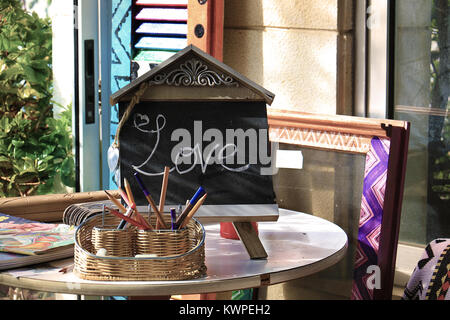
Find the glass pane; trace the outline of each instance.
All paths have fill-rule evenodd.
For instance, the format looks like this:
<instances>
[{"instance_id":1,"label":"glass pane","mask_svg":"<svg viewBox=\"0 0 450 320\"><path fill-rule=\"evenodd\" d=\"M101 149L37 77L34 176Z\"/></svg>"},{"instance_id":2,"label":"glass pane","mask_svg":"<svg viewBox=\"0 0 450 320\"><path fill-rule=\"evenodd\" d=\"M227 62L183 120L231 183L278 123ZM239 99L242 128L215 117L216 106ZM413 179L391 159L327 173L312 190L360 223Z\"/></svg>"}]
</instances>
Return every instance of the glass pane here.
<instances>
[{"instance_id":1,"label":"glass pane","mask_svg":"<svg viewBox=\"0 0 450 320\"><path fill-rule=\"evenodd\" d=\"M448 118L450 83L449 42L449 2L445 0L421 1L399 0L396 7L395 86L395 119L411 121L411 130L400 233L400 241L424 244L438 237L450 237L450 218L448 214L450 194L450 168L449 133L450 126Z\"/></svg>"},{"instance_id":2,"label":"glass pane","mask_svg":"<svg viewBox=\"0 0 450 320\"><path fill-rule=\"evenodd\" d=\"M337 224L348 234L349 244L346 257L334 266L316 275L287 283L284 287L284 294L286 299L295 299L300 298L315 299L309 295L314 293L305 289L310 288L316 289L320 287L322 292L321 298L324 294L329 298L350 298L352 283L354 256L356 248L364 175L365 155L311 149L287 144L280 144L279 150L302 150L303 160L303 169L292 169L280 168L273 178L274 188L280 208L298 211L321 217ZM324 284L319 287L317 283Z\"/></svg>"}]
</instances>

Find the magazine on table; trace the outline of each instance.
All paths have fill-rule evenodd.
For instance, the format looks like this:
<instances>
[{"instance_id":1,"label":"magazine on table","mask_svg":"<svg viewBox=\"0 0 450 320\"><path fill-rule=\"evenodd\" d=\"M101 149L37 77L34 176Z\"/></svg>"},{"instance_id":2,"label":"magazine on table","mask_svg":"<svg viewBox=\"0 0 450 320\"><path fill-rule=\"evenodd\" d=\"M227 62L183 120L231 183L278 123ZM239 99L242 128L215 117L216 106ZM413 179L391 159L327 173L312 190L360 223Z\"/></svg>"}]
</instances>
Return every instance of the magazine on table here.
<instances>
[{"instance_id":1,"label":"magazine on table","mask_svg":"<svg viewBox=\"0 0 450 320\"><path fill-rule=\"evenodd\" d=\"M60 259L73 256L73 251L75 227L64 224L39 222L0 213L0 270Z\"/></svg>"}]
</instances>

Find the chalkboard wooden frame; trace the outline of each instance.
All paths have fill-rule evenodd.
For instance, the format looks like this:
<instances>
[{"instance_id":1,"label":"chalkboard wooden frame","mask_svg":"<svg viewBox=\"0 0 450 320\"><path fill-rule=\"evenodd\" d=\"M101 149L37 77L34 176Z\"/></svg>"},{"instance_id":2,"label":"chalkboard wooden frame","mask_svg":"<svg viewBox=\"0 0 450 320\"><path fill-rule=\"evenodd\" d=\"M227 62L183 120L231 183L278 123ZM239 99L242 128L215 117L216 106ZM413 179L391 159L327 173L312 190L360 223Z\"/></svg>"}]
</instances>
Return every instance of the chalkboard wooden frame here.
<instances>
[{"instance_id":1,"label":"chalkboard wooden frame","mask_svg":"<svg viewBox=\"0 0 450 320\"><path fill-rule=\"evenodd\" d=\"M173 102L184 103L240 103L244 109L248 105L256 104L262 106L265 112L264 117L268 131L266 106L273 102L274 94L260 86L221 62L194 46L190 45L167 60L138 78L112 95L110 99L111 105L119 104L121 120L134 97L136 103L132 107L142 111L142 104L152 109L152 104L161 104ZM256 203L237 203L233 205L229 203L209 205L205 203L195 216L205 221L217 222L230 221L248 222L253 221L276 221L278 217L278 206L273 192L273 202L268 203L264 201ZM128 172L126 179L132 184L133 193L139 193L137 184L133 186L134 180ZM131 120L127 118L122 129L126 132ZM124 147L120 146L121 157L124 157ZM157 201L160 194L154 194L153 196ZM140 92L140 95L136 101L136 92ZM125 116L133 116L133 111ZM119 132L119 140L124 139ZM270 185L272 191L274 186ZM168 209L166 204L165 212Z\"/></svg>"},{"instance_id":2,"label":"chalkboard wooden frame","mask_svg":"<svg viewBox=\"0 0 450 320\"><path fill-rule=\"evenodd\" d=\"M122 101L130 101L143 83L149 83L149 89L140 101L171 100L224 100L265 101L269 106L274 101L275 95L228 66L194 46L191 45L173 55L168 59L141 76L111 95L110 102L112 106ZM194 60L200 63L190 68L185 63ZM180 75L184 75L183 81L178 82L176 81ZM189 82L184 81L188 78L193 81ZM213 82L203 82L209 80Z\"/></svg>"}]
</instances>

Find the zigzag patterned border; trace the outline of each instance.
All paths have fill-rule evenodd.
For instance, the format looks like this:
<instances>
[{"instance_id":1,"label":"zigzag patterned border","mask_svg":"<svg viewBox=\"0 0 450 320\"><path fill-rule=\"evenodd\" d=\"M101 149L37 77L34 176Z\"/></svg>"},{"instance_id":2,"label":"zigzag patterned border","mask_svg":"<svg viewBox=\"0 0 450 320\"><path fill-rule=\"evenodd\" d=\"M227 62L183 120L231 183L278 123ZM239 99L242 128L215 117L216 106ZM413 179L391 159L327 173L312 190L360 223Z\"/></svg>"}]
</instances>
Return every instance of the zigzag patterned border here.
<instances>
[{"instance_id":1,"label":"zigzag patterned border","mask_svg":"<svg viewBox=\"0 0 450 320\"><path fill-rule=\"evenodd\" d=\"M366 136L335 132L325 131L320 131L311 129L288 127L280 127L271 125L269 131L269 137L270 141L275 142L294 144L304 146L317 148L337 150L349 152L366 154L369 152L370 148L371 137Z\"/></svg>"}]
</instances>

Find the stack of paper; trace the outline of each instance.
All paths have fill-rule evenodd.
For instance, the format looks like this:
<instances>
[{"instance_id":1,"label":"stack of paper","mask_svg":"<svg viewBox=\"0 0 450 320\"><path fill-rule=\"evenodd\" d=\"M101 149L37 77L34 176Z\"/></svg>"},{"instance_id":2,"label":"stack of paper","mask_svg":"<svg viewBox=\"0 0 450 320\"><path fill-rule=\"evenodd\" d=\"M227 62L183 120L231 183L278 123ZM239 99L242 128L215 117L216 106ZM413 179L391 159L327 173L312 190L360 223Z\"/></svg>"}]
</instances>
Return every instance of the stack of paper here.
<instances>
[{"instance_id":1,"label":"stack of paper","mask_svg":"<svg viewBox=\"0 0 450 320\"><path fill-rule=\"evenodd\" d=\"M73 251L75 228L69 225L44 223L25 219L0 213L0 270L60 259L73 256Z\"/></svg>"}]
</instances>

